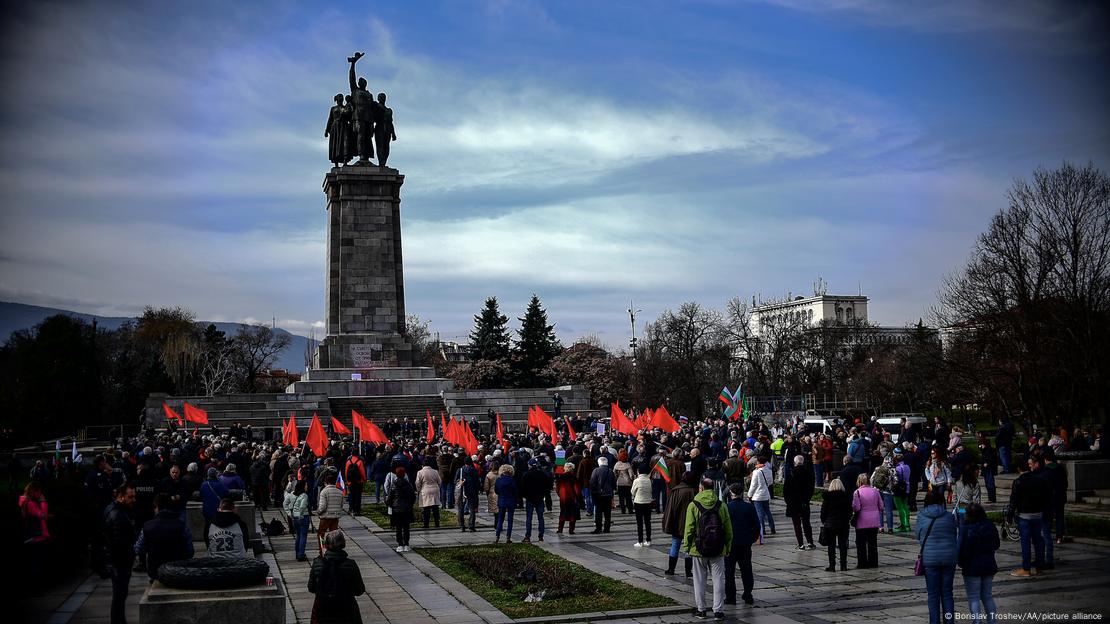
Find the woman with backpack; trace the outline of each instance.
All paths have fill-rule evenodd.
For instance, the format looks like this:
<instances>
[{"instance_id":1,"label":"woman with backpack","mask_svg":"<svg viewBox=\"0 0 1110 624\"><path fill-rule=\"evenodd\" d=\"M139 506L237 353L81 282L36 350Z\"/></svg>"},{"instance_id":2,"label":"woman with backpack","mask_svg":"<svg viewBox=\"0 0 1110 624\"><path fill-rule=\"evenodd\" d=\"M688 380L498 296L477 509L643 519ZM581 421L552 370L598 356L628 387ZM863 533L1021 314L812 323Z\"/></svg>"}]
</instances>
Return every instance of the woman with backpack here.
<instances>
[{"instance_id":1,"label":"woman with backpack","mask_svg":"<svg viewBox=\"0 0 1110 624\"><path fill-rule=\"evenodd\" d=\"M358 564L349 558L345 550L345 536L340 530L327 532L323 539L324 554L313 561L308 580L308 591L315 595L311 613L311 624L361 624L362 620L356 597L365 593L365 587Z\"/></svg>"},{"instance_id":2,"label":"woman with backpack","mask_svg":"<svg viewBox=\"0 0 1110 624\"><path fill-rule=\"evenodd\" d=\"M836 555L839 548L841 571L847 571L847 558L848 538L852 505L851 500L839 478L834 478L829 483L822 495L823 500L820 514L822 525L822 531L826 536L825 544L828 548L829 565L825 570L829 572L836 572Z\"/></svg>"},{"instance_id":3,"label":"woman with backpack","mask_svg":"<svg viewBox=\"0 0 1110 624\"><path fill-rule=\"evenodd\" d=\"M909 506L909 499L911 488L912 469L905 460L902 449L896 447L893 452L893 468L891 480L891 488L893 495L894 504L899 516L899 524L896 532L902 533L910 531Z\"/></svg>"},{"instance_id":4,"label":"woman with backpack","mask_svg":"<svg viewBox=\"0 0 1110 624\"><path fill-rule=\"evenodd\" d=\"M895 508L893 488L894 480L893 456L888 454L870 476L870 484L880 492L883 505L883 515L880 522L879 533L893 533L893 519Z\"/></svg>"},{"instance_id":5,"label":"woman with backpack","mask_svg":"<svg viewBox=\"0 0 1110 624\"><path fill-rule=\"evenodd\" d=\"M408 552L412 550L409 545L411 525L413 521L413 510L416 500L416 495L413 485L406 476L405 468L398 466L394 472L396 477L386 499L386 504L391 510L391 517L396 536L397 545L396 552Z\"/></svg>"},{"instance_id":6,"label":"woman with backpack","mask_svg":"<svg viewBox=\"0 0 1110 624\"><path fill-rule=\"evenodd\" d=\"M1000 548L1000 540L998 530L988 518L982 506L978 504L971 504L967 509L963 527L958 539L958 563L962 570L965 588L969 604L969 613L980 622L995 623L997 607L992 595L993 578L998 570L995 553Z\"/></svg>"}]
</instances>

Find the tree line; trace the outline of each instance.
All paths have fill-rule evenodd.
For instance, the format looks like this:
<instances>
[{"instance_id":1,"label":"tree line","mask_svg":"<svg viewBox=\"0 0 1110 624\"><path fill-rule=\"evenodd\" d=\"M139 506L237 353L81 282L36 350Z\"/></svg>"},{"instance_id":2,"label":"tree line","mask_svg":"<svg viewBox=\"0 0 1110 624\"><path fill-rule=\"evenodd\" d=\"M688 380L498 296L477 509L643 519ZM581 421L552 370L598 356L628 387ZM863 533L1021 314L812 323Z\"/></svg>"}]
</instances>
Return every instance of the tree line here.
<instances>
[{"instance_id":1,"label":"tree line","mask_svg":"<svg viewBox=\"0 0 1110 624\"><path fill-rule=\"evenodd\" d=\"M14 332L0 351L0 408L5 422L4 435L11 442L22 442L75 433L88 425L137 423L149 392L163 392L175 395L208 395L238 392L281 392L284 388L271 387L264 374L291 340L288 334L274 332L268 325L244 326L230 337L214 325L197 323L193 313L184 309L147 307L139 317L115 329L105 329L67 315L54 315L33 328Z\"/></svg>"}]
</instances>

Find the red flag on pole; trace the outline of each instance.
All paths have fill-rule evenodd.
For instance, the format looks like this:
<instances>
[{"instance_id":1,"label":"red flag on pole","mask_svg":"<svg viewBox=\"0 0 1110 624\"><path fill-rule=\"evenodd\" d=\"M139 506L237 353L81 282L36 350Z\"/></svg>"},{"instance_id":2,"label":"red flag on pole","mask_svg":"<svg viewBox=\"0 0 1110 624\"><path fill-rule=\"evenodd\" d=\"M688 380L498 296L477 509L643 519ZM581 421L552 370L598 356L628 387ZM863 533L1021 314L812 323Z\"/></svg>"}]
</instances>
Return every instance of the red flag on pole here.
<instances>
[{"instance_id":1,"label":"red flag on pole","mask_svg":"<svg viewBox=\"0 0 1110 624\"><path fill-rule=\"evenodd\" d=\"M184 416L185 420L194 423L208 425L208 416L206 411L202 409L185 402L184 405Z\"/></svg>"},{"instance_id":2,"label":"red flag on pole","mask_svg":"<svg viewBox=\"0 0 1110 624\"><path fill-rule=\"evenodd\" d=\"M363 417L360 417L364 428L360 428L360 435L366 440L375 444L380 444L382 443L389 444L390 440L378 426Z\"/></svg>"},{"instance_id":3,"label":"red flag on pole","mask_svg":"<svg viewBox=\"0 0 1110 624\"><path fill-rule=\"evenodd\" d=\"M360 438L365 439L365 433L363 430L368 421L359 413L356 410L352 409L352 426L359 431Z\"/></svg>"},{"instance_id":4,"label":"red flag on pole","mask_svg":"<svg viewBox=\"0 0 1110 624\"><path fill-rule=\"evenodd\" d=\"M547 435L550 439L554 440L557 436L556 429L552 418L542 408L537 405L533 405L529 412L529 426L534 427Z\"/></svg>"},{"instance_id":5,"label":"red flag on pole","mask_svg":"<svg viewBox=\"0 0 1110 624\"><path fill-rule=\"evenodd\" d=\"M328 444L328 439L325 431L319 420L318 416L314 413L305 441L307 445L317 457L321 457L325 454Z\"/></svg>"},{"instance_id":6,"label":"red flag on pole","mask_svg":"<svg viewBox=\"0 0 1110 624\"><path fill-rule=\"evenodd\" d=\"M632 423L614 401L611 408L611 429L623 433L634 436L637 432L636 424Z\"/></svg>"},{"instance_id":7,"label":"red flag on pole","mask_svg":"<svg viewBox=\"0 0 1110 624\"><path fill-rule=\"evenodd\" d=\"M283 444L293 446L299 446L299 436L295 416L291 413L290 418L286 427L283 427Z\"/></svg>"},{"instance_id":8,"label":"red flag on pole","mask_svg":"<svg viewBox=\"0 0 1110 624\"><path fill-rule=\"evenodd\" d=\"M654 412L653 425L667 432L672 433L680 429L680 426L669 413L665 406L661 406Z\"/></svg>"},{"instance_id":9,"label":"red flag on pole","mask_svg":"<svg viewBox=\"0 0 1110 624\"><path fill-rule=\"evenodd\" d=\"M184 424L182 416L165 403L163 403L163 407L167 420L176 420L179 426Z\"/></svg>"},{"instance_id":10,"label":"red flag on pole","mask_svg":"<svg viewBox=\"0 0 1110 624\"><path fill-rule=\"evenodd\" d=\"M426 442L431 443L435 436L435 430L432 418L430 414L430 410L426 410L427 419L427 423Z\"/></svg>"},{"instance_id":11,"label":"red flag on pole","mask_svg":"<svg viewBox=\"0 0 1110 624\"><path fill-rule=\"evenodd\" d=\"M441 434L446 441L448 434L448 428L445 416L441 410Z\"/></svg>"},{"instance_id":12,"label":"red flag on pole","mask_svg":"<svg viewBox=\"0 0 1110 624\"><path fill-rule=\"evenodd\" d=\"M569 420L567 416L563 416L564 420L566 424L570 441L576 441L577 435L573 429Z\"/></svg>"},{"instance_id":13,"label":"red flag on pole","mask_svg":"<svg viewBox=\"0 0 1110 624\"><path fill-rule=\"evenodd\" d=\"M504 435L501 417L501 415L497 412L496 421L497 432L497 437L503 448L507 456L509 449L509 444Z\"/></svg>"},{"instance_id":14,"label":"red flag on pole","mask_svg":"<svg viewBox=\"0 0 1110 624\"><path fill-rule=\"evenodd\" d=\"M353 432L333 416L331 418L331 423L333 431L338 434L349 435Z\"/></svg>"}]
</instances>

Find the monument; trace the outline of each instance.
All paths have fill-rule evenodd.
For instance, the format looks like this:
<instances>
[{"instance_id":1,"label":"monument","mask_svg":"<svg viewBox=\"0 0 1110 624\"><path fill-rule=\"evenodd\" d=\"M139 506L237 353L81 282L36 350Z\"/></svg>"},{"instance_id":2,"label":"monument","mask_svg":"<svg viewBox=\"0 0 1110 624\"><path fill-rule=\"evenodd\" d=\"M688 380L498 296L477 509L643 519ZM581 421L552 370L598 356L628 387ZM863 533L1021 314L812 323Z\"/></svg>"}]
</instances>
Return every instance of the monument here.
<instances>
[{"instance_id":1,"label":"monument","mask_svg":"<svg viewBox=\"0 0 1110 624\"><path fill-rule=\"evenodd\" d=\"M331 108L325 134L329 139L329 159L335 166L325 176L323 187L326 198L327 224L325 316L326 334L313 356L313 369L363 369L375 367L407 367L412 365L412 347L405 337L405 314L400 213L400 190L405 177L386 165L390 141L396 139L391 110L384 106L386 95L381 93L376 101L367 88L366 78L356 78L355 67L363 53L348 58L350 95L345 100L342 94L335 95L336 105ZM377 153L378 165L371 163Z\"/></svg>"}]
</instances>

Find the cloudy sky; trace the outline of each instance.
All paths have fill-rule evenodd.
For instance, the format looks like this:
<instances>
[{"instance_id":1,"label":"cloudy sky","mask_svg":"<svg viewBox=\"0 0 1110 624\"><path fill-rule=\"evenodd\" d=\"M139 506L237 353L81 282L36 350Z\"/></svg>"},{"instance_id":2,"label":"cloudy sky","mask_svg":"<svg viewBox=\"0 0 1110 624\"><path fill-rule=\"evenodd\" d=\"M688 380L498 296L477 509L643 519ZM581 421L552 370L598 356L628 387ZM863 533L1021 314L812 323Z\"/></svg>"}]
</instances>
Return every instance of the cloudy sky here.
<instances>
[{"instance_id":1,"label":"cloudy sky","mask_svg":"<svg viewBox=\"0 0 1110 624\"><path fill-rule=\"evenodd\" d=\"M388 92L398 132L389 163L406 174L402 203L407 306L448 339L464 338L486 296L497 295L509 317L519 316L532 292L539 294L564 341L595 333L614 347L627 342L630 298L646 321L690 299L719 309L730 296L809 294L814 278L824 276L831 292L870 295L872 321L900 326L926 315L943 277L961 264L1015 177L1068 160L1110 167L1108 12L1097 4L957 1L907 4L860 0L737 2L403 2L297 3L268 2L5 2L0 35L0 299L105 314L133 314L145 305L189 307L203 320L267 320L304 335L323 318L325 123L332 95L347 90L345 58L358 49L368 54L359 65L372 90Z\"/></svg>"}]
</instances>

